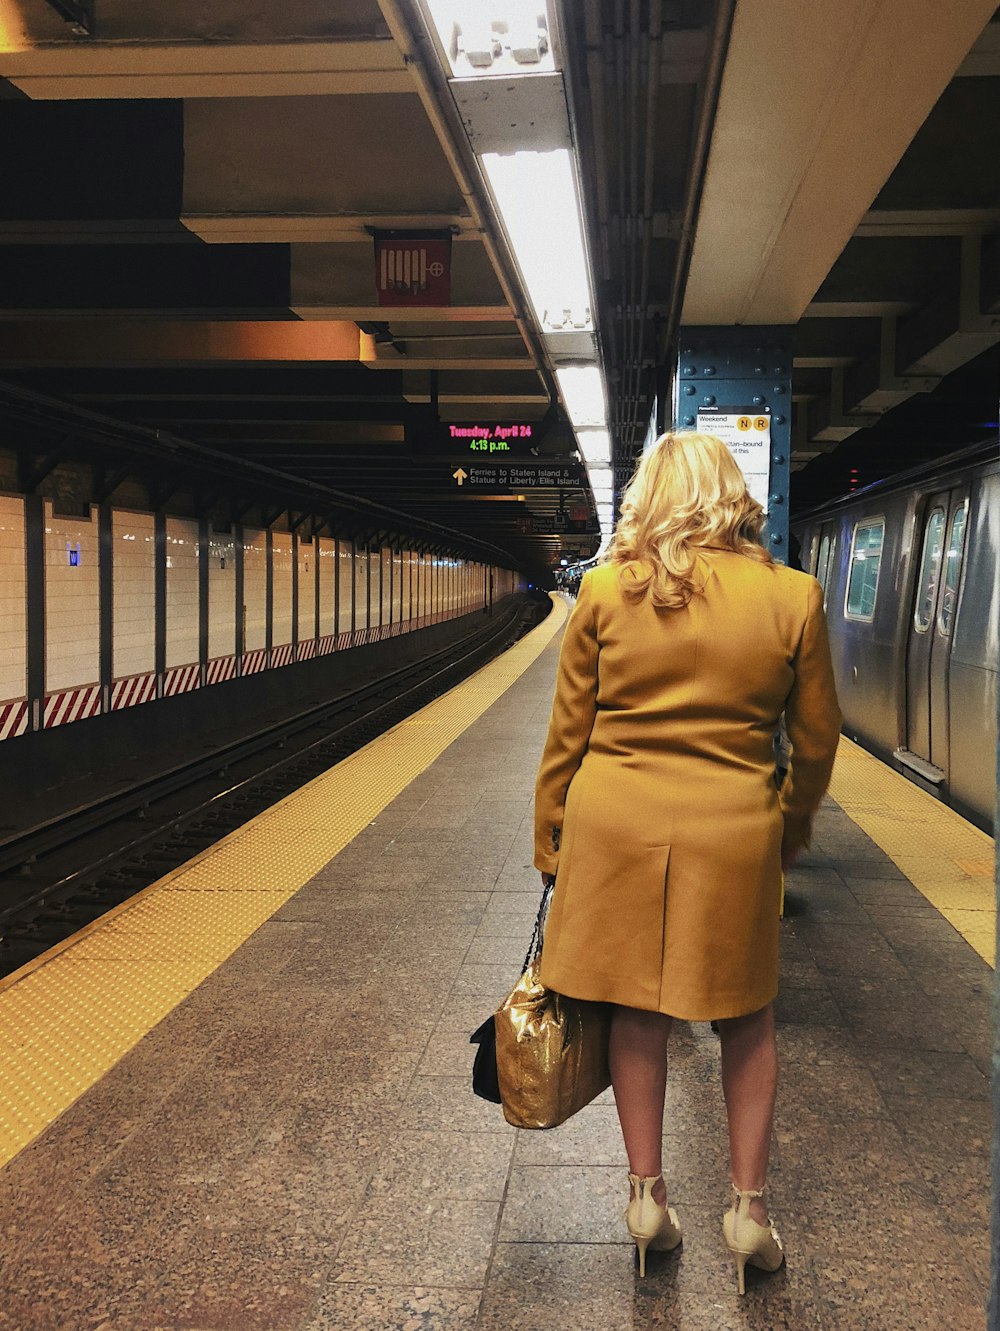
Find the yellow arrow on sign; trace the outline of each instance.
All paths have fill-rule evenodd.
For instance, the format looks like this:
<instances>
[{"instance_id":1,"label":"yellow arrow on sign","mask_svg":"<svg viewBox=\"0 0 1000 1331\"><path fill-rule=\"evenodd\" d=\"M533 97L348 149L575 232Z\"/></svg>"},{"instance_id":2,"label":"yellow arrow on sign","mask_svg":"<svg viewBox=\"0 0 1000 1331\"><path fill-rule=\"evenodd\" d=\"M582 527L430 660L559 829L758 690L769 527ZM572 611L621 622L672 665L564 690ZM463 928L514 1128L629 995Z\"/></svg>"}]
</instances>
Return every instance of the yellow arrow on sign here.
<instances>
[{"instance_id":1,"label":"yellow arrow on sign","mask_svg":"<svg viewBox=\"0 0 1000 1331\"><path fill-rule=\"evenodd\" d=\"M460 487L468 477L468 473L464 471L460 466L453 474L453 476L457 481Z\"/></svg>"}]
</instances>

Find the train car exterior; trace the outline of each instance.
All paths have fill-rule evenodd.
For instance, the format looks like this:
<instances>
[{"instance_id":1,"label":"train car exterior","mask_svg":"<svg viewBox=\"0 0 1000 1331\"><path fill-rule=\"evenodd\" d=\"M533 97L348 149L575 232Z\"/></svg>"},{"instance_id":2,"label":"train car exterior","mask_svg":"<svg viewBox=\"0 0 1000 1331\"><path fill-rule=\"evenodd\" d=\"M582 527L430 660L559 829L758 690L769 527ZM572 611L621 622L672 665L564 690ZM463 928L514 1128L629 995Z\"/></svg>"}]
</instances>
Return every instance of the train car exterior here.
<instances>
[{"instance_id":1,"label":"train car exterior","mask_svg":"<svg viewBox=\"0 0 1000 1331\"><path fill-rule=\"evenodd\" d=\"M872 486L800 516L792 525L802 549L802 565L822 583L846 733L986 830L993 829L996 793L997 678L1000 649L1000 578L1000 457L994 440Z\"/></svg>"}]
</instances>

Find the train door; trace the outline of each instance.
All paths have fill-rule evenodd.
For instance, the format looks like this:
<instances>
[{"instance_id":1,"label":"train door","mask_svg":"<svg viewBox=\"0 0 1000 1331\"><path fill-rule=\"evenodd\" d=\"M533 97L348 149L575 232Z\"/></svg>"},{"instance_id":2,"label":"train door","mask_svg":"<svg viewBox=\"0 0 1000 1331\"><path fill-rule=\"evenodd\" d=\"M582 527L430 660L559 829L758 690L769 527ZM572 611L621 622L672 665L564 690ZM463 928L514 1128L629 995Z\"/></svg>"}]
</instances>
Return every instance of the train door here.
<instances>
[{"instance_id":1,"label":"train door","mask_svg":"<svg viewBox=\"0 0 1000 1331\"><path fill-rule=\"evenodd\" d=\"M948 775L949 668L952 633L959 593L968 503L968 489L962 488L930 495L925 508L919 547L920 552L907 652L907 758L917 759L917 771L932 781L939 782Z\"/></svg>"}]
</instances>

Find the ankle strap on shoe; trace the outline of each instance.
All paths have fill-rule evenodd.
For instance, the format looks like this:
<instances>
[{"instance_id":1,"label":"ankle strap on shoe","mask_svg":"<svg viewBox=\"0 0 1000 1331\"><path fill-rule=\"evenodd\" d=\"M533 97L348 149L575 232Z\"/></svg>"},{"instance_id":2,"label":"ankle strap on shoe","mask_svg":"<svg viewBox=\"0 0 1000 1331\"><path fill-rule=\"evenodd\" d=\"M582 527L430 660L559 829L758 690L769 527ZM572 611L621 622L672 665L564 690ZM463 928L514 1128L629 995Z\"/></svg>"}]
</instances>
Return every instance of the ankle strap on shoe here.
<instances>
[{"instance_id":1,"label":"ankle strap on shoe","mask_svg":"<svg viewBox=\"0 0 1000 1331\"><path fill-rule=\"evenodd\" d=\"M652 1193L652 1188L655 1184L663 1179L662 1173L655 1176L639 1176L629 1172L628 1177L631 1184L634 1188L636 1197L641 1200L646 1192L646 1185L650 1185L648 1191Z\"/></svg>"},{"instance_id":2,"label":"ankle strap on shoe","mask_svg":"<svg viewBox=\"0 0 1000 1331\"><path fill-rule=\"evenodd\" d=\"M766 1188L754 1190L746 1189L739 1189L735 1184L731 1184L733 1190L738 1200L740 1200L744 1197L752 1199L758 1199L764 1196Z\"/></svg>"}]
</instances>

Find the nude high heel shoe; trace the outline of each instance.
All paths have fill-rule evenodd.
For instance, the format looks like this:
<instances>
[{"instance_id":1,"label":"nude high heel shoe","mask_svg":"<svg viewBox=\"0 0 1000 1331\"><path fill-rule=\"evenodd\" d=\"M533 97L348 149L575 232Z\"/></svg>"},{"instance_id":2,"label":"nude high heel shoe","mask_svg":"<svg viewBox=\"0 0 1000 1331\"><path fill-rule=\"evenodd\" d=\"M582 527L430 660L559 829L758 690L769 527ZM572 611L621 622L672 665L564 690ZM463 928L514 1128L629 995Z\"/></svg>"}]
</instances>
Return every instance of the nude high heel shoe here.
<instances>
[{"instance_id":1,"label":"nude high heel shoe","mask_svg":"<svg viewBox=\"0 0 1000 1331\"><path fill-rule=\"evenodd\" d=\"M652 1195L652 1188L663 1176L640 1177L629 1173L628 1177L634 1191L625 1214L628 1230L636 1245L639 1257L639 1273L642 1278L645 1274L645 1260L647 1248L651 1247L656 1251L669 1251L677 1247L682 1241L682 1234L677 1215L673 1208L657 1203Z\"/></svg>"},{"instance_id":2,"label":"nude high heel shoe","mask_svg":"<svg viewBox=\"0 0 1000 1331\"><path fill-rule=\"evenodd\" d=\"M777 1271L785 1260L780 1237L770 1217L765 1225L759 1224L749 1213L750 1200L764 1196L764 1190L740 1190L733 1186L736 1201L723 1218L724 1239L736 1262L739 1295L745 1295L745 1268L747 1263L768 1272Z\"/></svg>"}]
</instances>

